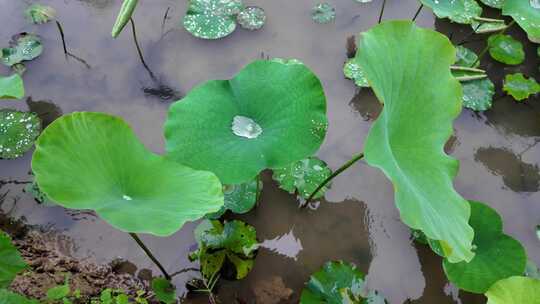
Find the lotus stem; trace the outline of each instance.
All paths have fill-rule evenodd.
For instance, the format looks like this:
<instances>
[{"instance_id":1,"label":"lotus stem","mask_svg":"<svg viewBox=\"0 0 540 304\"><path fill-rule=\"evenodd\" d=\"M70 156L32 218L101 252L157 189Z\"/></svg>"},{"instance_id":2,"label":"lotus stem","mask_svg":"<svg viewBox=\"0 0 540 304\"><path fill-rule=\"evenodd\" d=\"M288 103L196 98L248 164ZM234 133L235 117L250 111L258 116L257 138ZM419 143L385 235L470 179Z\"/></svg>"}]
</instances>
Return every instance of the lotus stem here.
<instances>
[{"instance_id":1,"label":"lotus stem","mask_svg":"<svg viewBox=\"0 0 540 304\"><path fill-rule=\"evenodd\" d=\"M364 153L359 153L361 154L356 155L335 171L319 185L313 193L308 197L306 201L302 206L303 207L307 206L312 200L317 193L337 176L350 167L355 163L360 160L364 158Z\"/></svg>"},{"instance_id":2,"label":"lotus stem","mask_svg":"<svg viewBox=\"0 0 540 304\"><path fill-rule=\"evenodd\" d=\"M164 30L165 24L168 18L169 10L170 12L170 7L167 7L166 11L163 18L161 28L161 36L163 36L164 32Z\"/></svg>"},{"instance_id":3,"label":"lotus stem","mask_svg":"<svg viewBox=\"0 0 540 304\"><path fill-rule=\"evenodd\" d=\"M501 19L496 19L480 17L473 17L474 20L488 22L500 23L504 23L505 21Z\"/></svg>"},{"instance_id":4,"label":"lotus stem","mask_svg":"<svg viewBox=\"0 0 540 304\"><path fill-rule=\"evenodd\" d=\"M486 73L486 71L484 70L470 67L454 66L450 66L451 71L452 70L459 71L465 71L481 73Z\"/></svg>"},{"instance_id":5,"label":"lotus stem","mask_svg":"<svg viewBox=\"0 0 540 304\"><path fill-rule=\"evenodd\" d=\"M172 278L161 264L155 257L149 249L142 241L138 236L136 233L129 233L129 234L141 248L149 258L160 270L164 276L168 281L171 281L171 277Z\"/></svg>"},{"instance_id":6,"label":"lotus stem","mask_svg":"<svg viewBox=\"0 0 540 304\"><path fill-rule=\"evenodd\" d=\"M58 30L60 34L63 47L64 54L65 54L67 60L68 53L66 44L64 32L62 27L59 21L57 20L55 20Z\"/></svg>"},{"instance_id":7,"label":"lotus stem","mask_svg":"<svg viewBox=\"0 0 540 304\"><path fill-rule=\"evenodd\" d=\"M146 63L143 55L142 50L139 45L138 40L136 33L136 29L134 20L130 16L130 22L131 24L133 37L134 41L140 60L144 67L148 72L152 80L157 80L156 79L153 73L150 69L148 65Z\"/></svg>"},{"instance_id":8,"label":"lotus stem","mask_svg":"<svg viewBox=\"0 0 540 304\"><path fill-rule=\"evenodd\" d=\"M466 76L455 77L458 81L462 82L475 80L487 78L487 75L485 74L481 74L483 75Z\"/></svg>"},{"instance_id":9,"label":"lotus stem","mask_svg":"<svg viewBox=\"0 0 540 304\"><path fill-rule=\"evenodd\" d=\"M413 23L416 20L422 10L424 6L425 5L421 4L415 14L413 18L412 19Z\"/></svg>"},{"instance_id":10,"label":"lotus stem","mask_svg":"<svg viewBox=\"0 0 540 304\"><path fill-rule=\"evenodd\" d=\"M477 59L473 64L473 66L480 61L487 52L488 51L490 46L488 42L485 48L484 48L480 54ZM501 30L498 34L501 35L505 33L507 29L511 27L514 23L515 25L515 20L512 20L509 24L508 26Z\"/></svg>"},{"instance_id":11,"label":"lotus stem","mask_svg":"<svg viewBox=\"0 0 540 304\"><path fill-rule=\"evenodd\" d=\"M382 21L382 18L384 13L386 2L386 0L383 0L383 2L380 13L378 21L379 25Z\"/></svg>"}]
</instances>

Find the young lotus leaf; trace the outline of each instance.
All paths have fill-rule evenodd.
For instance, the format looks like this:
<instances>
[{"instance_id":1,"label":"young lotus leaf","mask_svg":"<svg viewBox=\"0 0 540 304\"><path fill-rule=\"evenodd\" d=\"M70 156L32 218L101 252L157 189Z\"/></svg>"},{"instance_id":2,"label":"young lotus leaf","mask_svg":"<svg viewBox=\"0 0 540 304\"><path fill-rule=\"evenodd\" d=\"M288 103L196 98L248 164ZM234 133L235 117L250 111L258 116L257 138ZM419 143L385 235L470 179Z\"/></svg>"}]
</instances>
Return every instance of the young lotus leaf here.
<instances>
[{"instance_id":1,"label":"young lotus leaf","mask_svg":"<svg viewBox=\"0 0 540 304\"><path fill-rule=\"evenodd\" d=\"M155 294L157 299L162 302L166 304L173 304L177 303L176 291L174 286L167 280L163 278L154 278L151 283L152 290Z\"/></svg>"},{"instance_id":2,"label":"young lotus leaf","mask_svg":"<svg viewBox=\"0 0 540 304\"><path fill-rule=\"evenodd\" d=\"M525 59L525 54L522 43L514 39L510 35L497 34L491 36L488 38L489 52L492 58L500 62L511 65L517 65L522 63Z\"/></svg>"},{"instance_id":3,"label":"young lotus leaf","mask_svg":"<svg viewBox=\"0 0 540 304\"><path fill-rule=\"evenodd\" d=\"M45 5L37 4L38 3L30 5L26 10L25 15L26 19L31 23L36 24L43 24L48 22L52 20L56 17L56 10L53 8Z\"/></svg>"},{"instance_id":4,"label":"young lotus leaf","mask_svg":"<svg viewBox=\"0 0 540 304\"><path fill-rule=\"evenodd\" d=\"M456 61L456 51L445 36L437 32L420 28L408 21L393 21L383 23L362 34L360 46L359 62L376 95L384 105L383 111L370 130L365 145L365 161L372 166L380 168L394 184L396 205L400 212L402 220L413 229L422 230L428 238L441 241L447 257L451 262L470 261L473 256L472 247L473 231L468 222L470 214L470 205L453 188L452 181L458 171L458 162L445 154L443 148L452 133L452 121L460 114L462 94L460 83L450 74L450 65Z\"/></svg>"},{"instance_id":5,"label":"young lotus leaf","mask_svg":"<svg viewBox=\"0 0 540 304\"><path fill-rule=\"evenodd\" d=\"M360 87L369 87L369 84L360 66L357 62L356 58L352 58L347 61L344 66L343 71L344 74L346 78L354 80L355 84Z\"/></svg>"},{"instance_id":6,"label":"young lotus leaf","mask_svg":"<svg viewBox=\"0 0 540 304\"><path fill-rule=\"evenodd\" d=\"M320 3L316 5L315 5L312 10L312 19L317 23L324 24L329 23L335 20L336 15L334 7L328 3Z\"/></svg>"},{"instance_id":7,"label":"young lotus leaf","mask_svg":"<svg viewBox=\"0 0 540 304\"><path fill-rule=\"evenodd\" d=\"M505 0L502 11L504 15L508 15L512 17L528 35L529 40L536 43L540 43L540 7L536 7L533 5L534 1L528 0Z\"/></svg>"},{"instance_id":8,"label":"young lotus leaf","mask_svg":"<svg viewBox=\"0 0 540 304\"><path fill-rule=\"evenodd\" d=\"M92 209L107 222L119 230L136 233L148 233L160 236L169 236L182 227L185 222L199 219L208 213L218 211L224 203L220 182L211 172L197 171L165 159L148 151L136 136L131 128L120 118L103 113L77 112L57 119L45 129L38 139L32 161L32 169L40 189L53 201L67 208L76 209Z\"/></svg>"},{"instance_id":9,"label":"young lotus leaf","mask_svg":"<svg viewBox=\"0 0 540 304\"><path fill-rule=\"evenodd\" d=\"M471 292L478 293L484 293L497 281L511 276L520 275L524 272L527 260L525 250L519 242L513 238L503 233L503 223L501 218L497 212L483 203L470 201L471 209L471 216L470 223L475 232L474 241L476 248L474 257L470 262L450 263L445 260L443 261L444 270L449 280L461 289Z\"/></svg>"},{"instance_id":10,"label":"young lotus leaf","mask_svg":"<svg viewBox=\"0 0 540 304\"><path fill-rule=\"evenodd\" d=\"M463 106L467 108L471 109L475 111L483 111L488 110L490 107L491 109L493 97L495 93L495 86L492 81L488 77L483 79L468 81L462 83L463 95Z\"/></svg>"},{"instance_id":11,"label":"young lotus leaf","mask_svg":"<svg viewBox=\"0 0 540 304\"><path fill-rule=\"evenodd\" d=\"M262 190L263 184L262 182L258 182L256 178L251 181L242 184L232 185L224 185L223 188L225 204L218 212L210 215L209 218L216 219L222 216L227 210L231 210L233 213L242 214L249 212L256 205L258 196Z\"/></svg>"},{"instance_id":12,"label":"young lotus leaf","mask_svg":"<svg viewBox=\"0 0 540 304\"><path fill-rule=\"evenodd\" d=\"M471 24L475 18L479 17L482 13L482 9L475 0L451 0L453 1L445 0L420 0L421 3L426 6L431 8L436 16L439 18L448 18L453 21L458 23L467 24Z\"/></svg>"},{"instance_id":13,"label":"young lotus leaf","mask_svg":"<svg viewBox=\"0 0 540 304\"><path fill-rule=\"evenodd\" d=\"M540 280L526 277L514 276L496 282L485 294L488 299L487 304L540 304Z\"/></svg>"},{"instance_id":14,"label":"young lotus leaf","mask_svg":"<svg viewBox=\"0 0 540 304\"><path fill-rule=\"evenodd\" d=\"M275 169L274 168L272 178L278 182L280 187L291 194L297 191L300 196L306 199L316 190L318 186L330 176L332 172L328 167L326 163L316 157L309 157L309 158L301 160L280 168ZM325 185L314 197L316 199L323 197L329 185Z\"/></svg>"},{"instance_id":15,"label":"young lotus leaf","mask_svg":"<svg viewBox=\"0 0 540 304\"><path fill-rule=\"evenodd\" d=\"M5 289L0 289L0 304L40 304L40 302L38 301L33 299L29 299L23 296Z\"/></svg>"},{"instance_id":16,"label":"young lotus leaf","mask_svg":"<svg viewBox=\"0 0 540 304\"><path fill-rule=\"evenodd\" d=\"M245 277L253 267L253 261L258 245L255 228L238 220L227 222L223 225L218 221L203 220L195 230L195 238L198 244L198 250L190 255L191 260L198 259L201 265L201 271L206 278L210 278L221 269L224 264L226 259L234 265L236 269L236 278L241 279Z\"/></svg>"},{"instance_id":17,"label":"young lotus leaf","mask_svg":"<svg viewBox=\"0 0 540 304\"><path fill-rule=\"evenodd\" d=\"M22 33L14 36L10 42L10 47L1 49L1 61L4 65L8 66L12 66L23 61L28 61L36 58L43 52L43 48L40 37L34 34Z\"/></svg>"},{"instance_id":18,"label":"young lotus leaf","mask_svg":"<svg viewBox=\"0 0 540 304\"><path fill-rule=\"evenodd\" d=\"M226 36L232 33L236 28L236 15L242 11L244 7L241 0L188 0L188 9L183 20L183 24L186 30L196 37L206 39L218 39Z\"/></svg>"},{"instance_id":19,"label":"young lotus leaf","mask_svg":"<svg viewBox=\"0 0 540 304\"><path fill-rule=\"evenodd\" d=\"M0 99L20 99L24 97L25 93L23 81L19 74L14 74L7 77L0 76Z\"/></svg>"},{"instance_id":20,"label":"young lotus leaf","mask_svg":"<svg viewBox=\"0 0 540 304\"><path fill-rule=\"evenodd\" d=\"M515 73L506 75L503 86L503 90L512 96L515 100L520 101L526 99L531 95L535 94L540 93L540 84L532 77L528 79L524 77L523 73Z\"/></svg>"},{"instance_id":21,"label":"young lotus leaf","mask_svg":"<svg viewBox=\"0 0 540 304\"><path fill-rule=\"evenodd\" d=\"M195 168L214 172L224 184L238 184L251 180L261 171L267 168L278 168L302 159L316 152L324 138L327 126L326 109L326 102L322 86L318 78L303 64L296 62L281 63L275 61L259 60L248 65L231 80L218 80L210 81L193 89L186 97L171 106L165 126L166 145L169 157L181 163Z\"/></svg>"},{"instance_id":22,"label":"young lotus leaf","mask_svg":"<svg viewBox=\"0 0 540 304\"><path fill-rule=\"evenodd\" d=\"M0 110L0 158L11 159L19 157L32 147L41 130L41 123L38 117L34 113L22 112L8 109Z\"/></svg>"},{"instance_id":23,"label":"young lotus leaf","mask_svg":"<svg viewBox=\"0 0 540 304\"><path fill-rule=\"evenodd\" d=\"M7 288L18 273L25 269L26 269L27 265L19 253L16 247L12 244L11 239L4 231L0 231L0 288Z\"/></svg>"},{"instance_id":24,"label":"young lotus leaf","mask_svg":"<svg viewBox=\"0 0 540 304\"><path fill-rule=\"evenodd\" d=\"M265 23L266 19L266 15L263 9L259 7L251 6L253 7L247 7L237 15L237 21L240 26L245 29L252 30L257 30L263 27Z\"/></svg>"},{"instance_id":25,"label":"young lotus leaf","mask_svg":"<svg viewBox=\"0 0 540 304\"><path fill-rule=\"evenodd\" d=\"M459 66L475 68L479 66L480 62L478 61L478 57L476 53L473 51L465 47L461 46L457 46L456 49L456 58L455 65Z\"/></svg>"},{"instance_id":26,"label":"young lotus leaf","mask_svg":"<svg viewBox=\"0 0 540 304\"><path fill-rule=\"evenodd\" d=\"M489 33L498 32L508 27L508 25L503 21L505 20L495 20L491 21L484 20L480 21L473 21L471 24L472 29L478 34L482 34Z\"/></svg>"},{"instance_id":27,"label":"young lotus leaf","mask_svg":"<svg viewBox=\"0 0 540 304\"><path fill-rule=\"evenodd\" d=\"M502 8L505 1L506 0L480 0L482 3L488 6L495 8Z\"/></svg>"},{"instance_id":28,"label":"young lotus leaf","mask_svg":"<svg viewBox=\"0 0 540 304\"><path fill-rule=\"evenodd\" d=\"M121 8L114 25L113 26L112 32L111 34L113 38L116 38L122 31L125 26L130 20L136 7L138 3L138 0L123 0L123 2Z\"/></svg>"}]
</instances>

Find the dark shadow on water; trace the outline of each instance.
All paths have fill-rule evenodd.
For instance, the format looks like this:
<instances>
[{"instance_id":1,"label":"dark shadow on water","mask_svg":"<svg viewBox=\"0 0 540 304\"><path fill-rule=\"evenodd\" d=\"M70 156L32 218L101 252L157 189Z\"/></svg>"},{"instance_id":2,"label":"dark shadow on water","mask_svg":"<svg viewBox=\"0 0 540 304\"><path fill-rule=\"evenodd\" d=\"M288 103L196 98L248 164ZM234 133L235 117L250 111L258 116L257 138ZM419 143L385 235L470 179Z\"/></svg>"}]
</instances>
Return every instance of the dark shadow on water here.
<instances>
[{"instance_id":1,"label":"dark shadow on water","mask_svg":"<svg viewBox=\"0 0 540 304\"><path fill-rule=\"evenodd\" d=\"M353 110L359 113L365 121L373 121L377 119L381 112L383 107L373 92L370 88L362 88L358 89L354 97L349 103Z\"/></svg>"},{"instance_id":2,"label":"dark shadow on water","mask_svg":"<svg viewBox=\"0 0 540 304\"><path fill-rule=\"evenodd\" d=\"M30 112L36 113L42 122L42 128L45 128L56 119L63 115L63 113L59 106L50 101L44 100L34 101L31 96L27 98L26 102L28 106Z\"/></svg>"}]
</instances>

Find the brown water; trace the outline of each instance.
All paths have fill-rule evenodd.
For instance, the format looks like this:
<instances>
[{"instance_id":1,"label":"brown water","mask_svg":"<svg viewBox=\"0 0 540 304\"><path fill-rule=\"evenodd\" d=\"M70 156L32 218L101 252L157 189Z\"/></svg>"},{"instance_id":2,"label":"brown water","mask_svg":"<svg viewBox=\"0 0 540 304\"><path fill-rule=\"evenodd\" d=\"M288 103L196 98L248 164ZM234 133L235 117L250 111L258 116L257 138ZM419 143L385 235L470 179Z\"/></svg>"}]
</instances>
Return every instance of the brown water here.
<instances>
[{"instance_id":1,"label":"brown water","mask_svg":"<svg viewBox=\"0 0 540 304\"><path fill-rule=\"evenodd\" d=\"M242 219L255 226L266 248L260 250L253 270L246 280L223 284L219 294L224 303L232 303L236 295L253 303L255 289L279 277L286 287L294 290L293 304L310 274L328 260L341 259L356 263L368 276L369 286L380 291L392 303L403 303L410 299L415 303L485 303L483 297L457 292L445 279L441 266L441 259L425 248L412 243L409 229L401 222L393 201L393 187L381 172L362 163L358 163L336 179L317 210L298 210L295 198L279 190L267 173L260 207ZM227 38L216 41L205 41L194 38L178 25L185 10L185 0L148 0L141 2L135 16L139 40L148 64L161 83L185 94L195 85L210 79L228 79L249 62L262 56L298 58L311 67L323 82L328 100L329 132L318 156L335 169L362 149L364 139L380 107L370 90L358 92L352 82L343 78L342 67L346 57L346 37L367 29L377 22L381 1L361 5L351 0L329 1L336 7L337 17L335 24L317 25L310 19L310 9L317 2L305 0L246 0L246 4L264 7L269 18L263 30L251 32L240 29ZM162 129L169 102L147 93L157 86L140 63L128 27L116 41L110 37L110 31L121 1L105 0L56 0L40 1L56 8L64 29L69 51L86 61L88 66L72 58L65 59L55 24L32 26L27 24L22 15L28 1L0 0L0 45L7 45L11 35L24 31L36 32L42 36L45 50L42 56L28 64L28 70L24 77L28 96L35 101L48 100L55 105L41 103L39 109L46 112L101 111L122 116L131 124L147 146L157 152L162 152L164 143ZM540 263L540 241L536 238L535 226L540 223L540 175L538 167L540 160L540 127L538 98L533 98L524 104L518 104L504 96L496 100L493 110L478 114L465 109L455 124L455 138L448 146L453 156L461 161L461 170L455 182L457 190L466 198L484 201L497 210L504 219L506 232L523 242L532 261ZM59 238L59 248L76 256L107 262L118 257L126 258L142 269L153 267L129 236L113 229L93 214L37 205L21 185L7 184L0 189L0 193L10 190L2 208L17 218L24 216L29 223L67 235L69 239ZM187 261L187 254L194 246L192 222L170 238L142 237L171 272L194 266ZM527 63L517 67L508 67L486 60L484 65L499 88L505 73L521 71L538 79L538 60L531 45L527 44ZM17 160L0 160L0 180L29 180L31 152ZM468 28L435 20L431 12L424 9L418 19L418 24L452 34L457 42L469 32ZM412 18L419 4L413 0L388 0L384 18ZM185 272L174 280L180 292L185 293L184 283L197 273ZM27 109L25 102L2 102L2 107ZM510 33L523 41L524 34L515 27ZM162 33L162 20L168 6L170 11ZM467 45L479 51L483 43ZM205 303L204 297L186 302ZM0 66L0 73L7 74L7 69Z\"/></svg>"}]
</instances>

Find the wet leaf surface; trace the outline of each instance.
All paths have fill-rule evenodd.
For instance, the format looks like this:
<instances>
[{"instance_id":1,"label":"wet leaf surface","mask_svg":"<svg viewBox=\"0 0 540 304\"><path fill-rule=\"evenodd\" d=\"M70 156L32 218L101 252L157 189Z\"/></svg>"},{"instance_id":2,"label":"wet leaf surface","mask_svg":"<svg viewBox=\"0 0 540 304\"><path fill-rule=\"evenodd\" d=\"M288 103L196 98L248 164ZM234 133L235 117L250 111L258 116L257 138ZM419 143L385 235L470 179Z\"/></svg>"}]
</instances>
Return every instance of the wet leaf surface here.
<instances>
[{"instance_id":1,"label":"wet leaf surface","mask_svg":"<svg viewBox=\"0 0 540 304\"><path fill-rule=\"evenodd\" d=\"M492 58L500 62L511 65L517 65L522 63L525 59L525 54L522 43L514 39L508 35L496 34L498 35L493 35L488 38L489 52Z\"/></svg>"},{"instance_id":2,"label":"wet leaf surface","mask_svg":"<svg viewBox=\"0 0 540 304\"><path fill-rule=\"evenodd\" d=\"M266 21L266 15L263 9L259 7L251 6L252 7L247 7L243 10L237 15L237 21L240 26L245 29L252 30L256 30L261 29L264 25Z\"/></svg>"},{"instance_id":3,"label":"wet leaf surface","mask_svg":"<svg viewBox=\"0 0 540 304\"><path fill-rule=\"evenodd\" d=\"M463 93L463 106L467 108L471 109L475 111L483 111L487 110L491 108L492 104L493 97L495 93L495 86L492 81L488 78L484 78L484 79L468 81L462 83Z\"/></svg>"},{"instance_id":4,"label":"wet leaf surface","mask_svg":"<svg viewBox=\"0 0 540 304\"><path fill-rule=\"evenodd\" d=\"M10 42L10 47L4 48L1 49L1 56L0 58L2 63L7 66L12 66L21 62L26 61L32 60L40 56L43 50L41 39L38 35L26 33L22 33L12 37L12 39Z\"/></svg>"},{"instance_id":5,"label":"wet leaf surface","mask_svg":"<svg viewBox=\"0 0 540 304\"><path fill-rule=\"evenodd\" d=\"M41 130L41 122L35 114L26 112L21 112L16 110L2 109L0 112L0 158L4 158L11 159L19 157L31 148L34 144L34 142Z\"/></svg>"},{"instance_id":6,"label":"wet leaf surface","mask_svg":"<svg viewBox=\"0 0 540 304\"><path fill-rule=\"evenodd\" d=\"M273 179L278 182L280 188L290 193L298 192L301 197L306 199L316 190L319 185L329 177L332 173L325 162L315 157L310 157L281 168L277 168L273 170ZM316 199L323 197L329 185L325 185L313 198Z\"/></svg>"},{"instance_id":7,"label":"wet leaf surface","mask_svg":"<svg viewBox=\"0 0 540 304\"><path fill-rule=\"evenodd\" d=\"M503 15L512 16L512 17L528 35L529 40L533 42L540 43L540 7L533 7L530 0L505 0L502 11Z\"/></svg>"},{"instance_id":8,"label":"wet leaf surface","mask_svg":"<svg viewBox=\"0 0 540 304\"><path fill-rule=\"evenodd\" d=\"M467 24L471 24L474 20L475 17L479 17L482 13L482 9L475 0L454 0L450 1L446 0L420 0L420 2L426 6L431 8L436 16L439 18L448 18L453 21L458 23Z\"/></svg>"},{"instance_id":9,"label":"wet leaf surface","mask_svg":"<svg viewBox=\"0 0 540 304\"><path fill-rule=\"evenodd\" d=\"M189 0L188 5L188 9L184 17L183 22L184 28L189 32L196 37L204 39L217 39L222 38L232 33L236 28L236 15L242 11L244 7L241 0Z\"/></svg>"},{"instance_id":10,"label":"wet leaf surface","mask_svg":"<svg viewBox=\"0 0 540 304\"><path fill-rule=\"evenodd\" d=\"M357 58L352 58L347 61L344 66L343 71L344 75L346 78L354 80L355 84L360 87L369 87L369 84L361 68L356 59Z\"/></svg>"},{"instance_id":11,"label":"wet leaf surface","mask_svg":"<svg viewBox=\"0 0 540 304\"><path fill-rule=\"evenodd\" d=\"M251 181L246 183L234 185L224 185L223 188L225 205L216 213L208 215L210 219L216 219L220 217L228 210L237 214L245 214L254 208L257 202L257 198L263 188L263 184L261 181L257 186L257 178Z\"/></svg>"},{"instance_id":12,"label":"wet leaf surface","mask_svg":"<svg viewBox=\"0 0 540 304\"><path fill-rule=\"evenodd\" d=\"M540 84L533 78L525 78L523 74L519 73L514 74L507 74L504 80L503 91L510 95L517 101L521 101L527 99L531 95L535 94L540 93Z\"/></svg>"}]
</instances>

